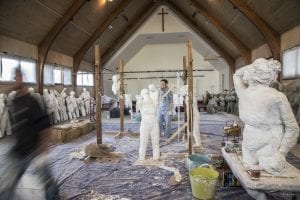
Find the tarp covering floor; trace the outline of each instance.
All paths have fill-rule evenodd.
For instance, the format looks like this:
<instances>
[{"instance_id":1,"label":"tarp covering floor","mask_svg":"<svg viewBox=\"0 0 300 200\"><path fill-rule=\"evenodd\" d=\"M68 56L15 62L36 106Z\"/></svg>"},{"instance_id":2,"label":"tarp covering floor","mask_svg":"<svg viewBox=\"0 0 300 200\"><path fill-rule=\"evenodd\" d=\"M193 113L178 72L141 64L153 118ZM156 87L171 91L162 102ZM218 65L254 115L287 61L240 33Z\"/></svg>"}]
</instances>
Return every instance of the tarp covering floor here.
<instances>
[{"instance_id":1,"label":"tarp covering floor","mask_svg":"<svg viewBox=\"0 0 300 200\"><path fill-rule=\"evenodd\" d=\"M168 158L165 162L166 166L178 168L183 178L183 180L180 185L174 186L169 185L168 182L173 173L155 166L138 166L134 165L138 157L139 138L129 137L126 136L119 139L115 140L112 134L103 134L103 143L112 144L115 152L124 153L119 160L105 161L83 161L70 158L70 154L75 151L83 149L86 145L96 141L95 130L89 134L64 144L58 144L51 147L49 154L49 163L56 179L59 184L61 194L64 199L97 199L97 193L100 200L101 195L108 195L112 199L119 199L123 198L132 199L183 199L181 200L193 199L187 170L185 166L185 160L180 158ZM221 154L221 143L223 139L223 128L228 120L236 120L235 116L224 113L209 115L201 112L200 130L205 153L212 154ZM218 183L215 199L237 199L242 200L252 199L245 191L242 187L235 187L223 188ZM161 148L161 152L166 153L182 153L187 152L185 144L180 137L180 142L176 139L170 144ZM119 132L119 119L103 119L103 132ZM125 122L125 129L134 132L139 132L139 123L126 119ZM288 157L289 162L300 169L300 158L295 155L290 153ZM146 155L152 156L151 142ZM173 122L172 127L174 133L177 128L177 123ZM278 199L276 196L271 199Z\"/></svg>"}]
</instances>

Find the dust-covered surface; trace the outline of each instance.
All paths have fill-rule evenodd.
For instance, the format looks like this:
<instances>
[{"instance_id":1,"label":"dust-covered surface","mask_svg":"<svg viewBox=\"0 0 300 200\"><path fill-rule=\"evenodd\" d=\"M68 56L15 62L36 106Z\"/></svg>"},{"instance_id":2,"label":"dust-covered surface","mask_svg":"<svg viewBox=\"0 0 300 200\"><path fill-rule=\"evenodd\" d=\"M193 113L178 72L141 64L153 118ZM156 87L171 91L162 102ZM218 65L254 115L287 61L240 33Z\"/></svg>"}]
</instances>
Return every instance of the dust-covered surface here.
<instances>
[{"instance_id":1,"label":"dust-covered surface","mask_svg":"<svg viewBox=\"0 0 300 200\"><path fill-rule=\"evenodd\" d=\"M122 153L119 159L110 161L104 160L90 160L86 161L77 159L72 159L70 156L71 152L83 150L85 146L96 141L95 131L65 144L58 144L51 147L49 155L49 161L53 174L58 182L60 187L60 192L63 199L123 199L178 199L193 199L187 170L186 170L184 158L168 158L165 162L165 166L174 167L178 169L183 178L181 184L177 185L169 185L170 178L174 175L173 173L155 166L140 166L134 165L138 158L139 138L126 136L115 140L112 134L103 134L103 143L112 145L114 152ZM205 147L204 152L210 154L221 154L221 143L223 140L223 128L228 120L232 120L237 119L233 116L224 113L211 115L201 113L200 128L203 146ZM253 199L240 187L236 187L224 188L218 183L215 199ZM161 152L166 153L182 153L187 152L185 143L180 138L175 140L170 144L161 148ZM115 119L105 119L103 122L103 132L119 131L119 120ZM128 131L135 132L139 132L139 123L126 119L125 122L125 127ZM292 154L288 154L288 160L297 167L300 167L299 159ZM152 157L152 152L150 141L146 155ZM173 133L177 128L177 122L172 123ZM161 138L161 142L165 141L165 138Z\"/></svg>"}]
</instances>

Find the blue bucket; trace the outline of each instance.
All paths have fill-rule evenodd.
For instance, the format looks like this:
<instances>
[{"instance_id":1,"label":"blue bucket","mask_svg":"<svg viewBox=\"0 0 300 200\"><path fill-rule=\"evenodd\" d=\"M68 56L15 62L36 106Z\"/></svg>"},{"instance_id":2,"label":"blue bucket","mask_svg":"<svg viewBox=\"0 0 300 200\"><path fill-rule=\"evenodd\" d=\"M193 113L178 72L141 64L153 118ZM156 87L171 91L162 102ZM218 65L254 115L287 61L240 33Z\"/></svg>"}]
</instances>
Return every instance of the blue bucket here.
<instances>
[{"instance_id":1,"label":"blue bucket","mask_svg":"<svg viewBox=\"0 0 300 200\"><path fill-rule=\"evenodd\" d=\"M191 156L187 157L186 166L189 171L194 168L198 167L204 164L208 164L210 160L209 159L207 156L208 155L199 155L193 154L195 155L189 155Z\"/></svg>"}]
</instances>

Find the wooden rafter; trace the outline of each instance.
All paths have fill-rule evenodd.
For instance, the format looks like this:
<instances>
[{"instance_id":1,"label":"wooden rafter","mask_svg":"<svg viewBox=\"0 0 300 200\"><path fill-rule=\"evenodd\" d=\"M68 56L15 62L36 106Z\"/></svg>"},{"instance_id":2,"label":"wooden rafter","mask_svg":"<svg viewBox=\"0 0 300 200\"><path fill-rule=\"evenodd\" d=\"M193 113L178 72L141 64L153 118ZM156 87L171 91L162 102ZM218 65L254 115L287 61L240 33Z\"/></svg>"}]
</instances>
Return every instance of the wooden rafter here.
<instances>
[{"instance_id":1,"label":"wooden rafter","mask_svg":"<svg viewBox=\"0 0 300 200\"><path fill-rule=\"evenodd\" d=\"M232 32L221 23L220 22L217 18L207 11L206 10L200 3L194 0L190 0L191 5L195 7L197 11L199 11L201 15L205 16L210 22L211 23L228 38L237 48L241 53L241 54L243 57L246 65L251 63L251 50L247 47L246 47L244 43L237 38Z\"/></svg>"},{"instance_id":2,"label":"wooden rafter","mask_svg":"<svg viewBox=\"0 0 300 200\"><path fill-rule=\"evenodd\" d=\"M134 33L146 20L154 11L160 4L161 3L154 3L150 1L148 2L150 2L146 7L145 5L145 10L144 10L139 14L135 16L131 23L128 24L125 31L123 32L126 34L121 34L118 38L113 41L108 49L104 52L103 57L103 62L104 66L108 61L121 46L131 37Z\"/></svg>"},{"instance_id":3,"label":"wooden rafter","mask_svg":"<svg viewBox=\"0 0 300 200\"><path fill-rule=\"evenodd\" d=\"M73 86L77 85L76 84L76 74L79 68L80 63L88 50L93 44L116 18L121 14L126 7L132 0L123 0L119 5L113 12L109 13L107 17L105 19L98 27L94 32L91 37L87 40L75 54L73 60L73 77L72 82L73 80Z\"/></svg>"},{"instance_id":4,"label":"wooden rafter","mask_svg":"<svg viewBox=\"0 0 300 200\"><path fill-rule=\"evenodd\" d=\"M38 82L39 92L42 93L43 87L43 73L45 61L49 50L54 41L59 34L66 25L78 11L83 5L87 0L76 0L59 20L55 25L48 33L46 36L39 45L38 48L38 60L39 78Z\"/></svg>"},{"instance_id":5,"label":"wooden rafter","mask_svg":"<svg viewBox=\"0 0 300 200\"><path fill-rule=\"evenodd\" d=\"M230 0L232 4L250 20L258 29L263 35L265 38L269 46L272 53L274 59L280 60L280 35L269 25L261 18L256 14L254 10L249 7L243 0Z\"/></svg>"},{"instance_id":6,"label":"wooden rafter","mask_svg":"<svg viewBox=\"0 0 300 200\"><path fill-rule=\"evenodd\" d=\"M232 56L228 54L226 50L219 45L218 44L215 40L214 41L205 30L196 24L196 22L195 22L182 11L173 3L170 1L165 1L164 3L178 16L188 25L202 38L215 50L223 57L229 66L230 69L233 73L235 70L235 60Z\"/></svg>"}]
</instances>

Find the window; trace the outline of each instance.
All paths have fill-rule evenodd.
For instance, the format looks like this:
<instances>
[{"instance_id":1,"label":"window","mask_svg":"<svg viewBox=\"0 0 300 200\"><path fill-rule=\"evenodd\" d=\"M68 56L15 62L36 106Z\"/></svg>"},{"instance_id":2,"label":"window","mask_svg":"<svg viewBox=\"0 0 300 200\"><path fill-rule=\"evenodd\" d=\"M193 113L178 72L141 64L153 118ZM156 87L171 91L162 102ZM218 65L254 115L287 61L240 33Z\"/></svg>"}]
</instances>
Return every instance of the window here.
<instances>
[{"instance_id":1,"label":"window","mask_svg":"<svg viewBox=\"0 0 300 200\"><path fill-rule=\"evenodd\" d=\"M14 81L15 79L15 71L18 67L20 69L23 75L23 81L27 83L35 83L37 82L36 71L36 63L34 60L24 59L18 57L6 56L0 56L1 67L0 74L0 81Z\"/></svg>"},{"instance_id":2,"label":"window","mask_svg":"<svg viewBox=\"0 0 300 200\"><path fill-rule=\"evenodd\" d=\"M44 84L49 85L53 85L54 83L54 79L53 66L48 64L45 64L44 69Z\"/></svg>"},{"instance_id":3,"label":"window","mask_svg":"<svg viewBox=\"0 0 300 200\"><path fill-rule=\"evenodd\" d=\"M292 78L299 77L300 75L300 46L298 46L284 51L283 56L283 78Z\"/></svg>"},{"instance_id":4,"label":"window","mask_svg":"<svg viewBox=\"0 0 300 200\"><path fill-rule=\"evenodd\" d=\"M1 62L1 80L4 81L14 81L15 79L15 71L19 66L19 61L16 59L12 58L2 57Z\"/></svg>"},{"instance_id":5,"label":"window","mask_svg":"<svg viewBox=\"0 0 300 200\"><path fill-rule=\"evenodd\" d=\"M64 79L63 77L64 85L72 85L72 80L71 82L72 78L72 70L69 68L64 68L63 75L64 73Z\"/></svg>"},{"instance_id":6,"label":"window","mask_svg":"<svg viewBox=\"0 0 300 200\"><path fill-rule=\"evenodd\" d=\"M23 81L25 82L32 83L36 83L37 79L36 81L36 62L34 61L26 61L22 60L20 63L21 70L23 75Z\"/></svg>"},{"instance_id":7,"label":"window","mask_svg":"<svg viewBox=\"0 0 300 200\"><path fill-rule=\"evenodd\" d=\"M86 72L82 71L78 71L77 76L77 85L80 86L94 86L94 77L93 73Z\"/></svg>"},{"instance_id":8,"label":"window","mask_svg":"<svg viewBox=\"0 0 300 200\"><path fill-rule=\"evenodd\" d=\"M54 83L57 84L62 84L63 83L62 78L62 69L59 67L57 67L53 70L54 74Z\"/></svg>"}]
</instances>

